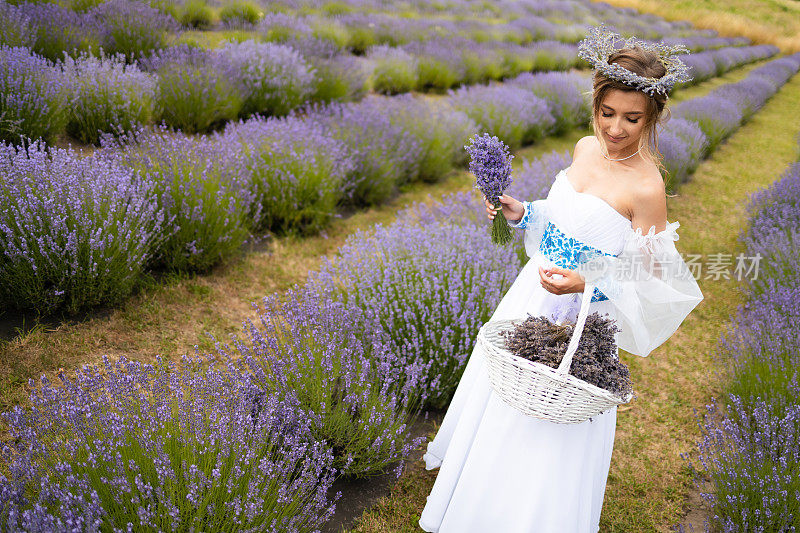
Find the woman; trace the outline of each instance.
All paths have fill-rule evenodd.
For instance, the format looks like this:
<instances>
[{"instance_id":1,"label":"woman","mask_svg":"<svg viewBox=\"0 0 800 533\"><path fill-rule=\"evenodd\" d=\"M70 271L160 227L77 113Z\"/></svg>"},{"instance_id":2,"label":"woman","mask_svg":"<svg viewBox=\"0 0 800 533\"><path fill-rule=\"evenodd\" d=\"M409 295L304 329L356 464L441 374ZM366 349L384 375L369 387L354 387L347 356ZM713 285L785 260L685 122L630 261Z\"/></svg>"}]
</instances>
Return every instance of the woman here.
<instances>
[{"instance_id":1,"label":"woman","mask_svg":"<svg viewBox=\"0 0 800 533\"><path fill-rule=\"evenodd\" d=\"M507 195L500 196L503 213L513 227L524 228L528 261L492 316L491 320L540 316L576 316L585 280L596 284L589 309L615 318L621 330L616 337L618 347L644 357L668 338L703 296L675 247L677 222L667 223L664 183L660 174L655 126L665 108L668 92L676 81L685 81L685 66L669 53L684 50L629 39L621 49L613 48L614 36L601 27L593 30L579 47L581 56L595 66L593 101L594 136L584 137L575 146L572 165L558 173L546 199L523 203ZM502 401L490 388L483 355L476 344L438 433L423 456L428 469L441 467L420 519L420 526L427 532L456 533L590 533L597 532L614 439L616 407L580 424L558 424L527 416ZM492 204L484 199L490 220L497 214Z\"/></svg>"}]
</instances>

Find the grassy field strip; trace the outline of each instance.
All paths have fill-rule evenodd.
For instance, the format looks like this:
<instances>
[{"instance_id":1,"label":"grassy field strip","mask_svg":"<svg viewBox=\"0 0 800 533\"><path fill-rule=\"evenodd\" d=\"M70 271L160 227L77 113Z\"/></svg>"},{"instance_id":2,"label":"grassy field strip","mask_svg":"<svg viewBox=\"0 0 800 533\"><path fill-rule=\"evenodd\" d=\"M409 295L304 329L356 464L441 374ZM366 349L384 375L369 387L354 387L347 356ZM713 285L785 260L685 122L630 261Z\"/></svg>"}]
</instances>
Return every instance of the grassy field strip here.
<instances>
[{"instance_id":1,"label":"grassy field strip","mask_svg":"<svg viewBox=\"0 0 800 533\"><path fill-rule=\"evenodd\" d=\"M453 172L444 182L423 187L415 185L388 204L361 211L336 221L318 236L303 238L288 237L275 239L266 245L267 252L252 252L218 267L209 275L176 277L157 281L117 309L98 313L79 323L42 324L0 345L0 408L4 409L27 397L26 384L28 379L60 368L73 369L83 364L98 362L104 354L113 357L124 355L143 361L152 361L157 354L174 357L193 351L193 347L210 348L214 345L206 332L224 341L230 333L238 333L242 320L253 315L250 303L267 294L284 290L304 280L308 272L317 268L322 256L334 253L350 233L371 228L374 223L391 223L397 210L421 200L439 198L448 192L469 189L474 179L465 171ZM521 165L523 157L531 159L554 150L571 150L579 137L592 133L587 129L556 137L551 137L517 152L514 165ZM726 82L739 81L762 61L732 70L724 76ZM676 98L683 90L696 97L712 89L718 82L709 80L696 86L676 92Z\"/></svg>"},{"instance_id":2,"label":"grassy field strip","mask_svg":"<svg viewBox=\"0 0 800 533\"><path fill-rule=\"evenodd\" d=\"M614 454L606 492L601 528L602 532L665 532L685 514L685 500L693 484L679 453L690 451L699 435L692 410L703 406L720 388L712 372L714 346L742 297L736 280L700 279L699 283L706 298L670 340L647 358L622 355L630 367L638 397L629 410L619 412ZM738 254L737 235L746 218L744 208L749 194L771 183L796 156L796 141L800 123L786 121L800 105L800 75L795 75L763 108L701 164L690 182L682 186L679 195L668 202L669 220L681 222L679 249L684 254L704 254L704 260L712 253ZM393 488L391 494L363 516L354 531L361 533L415 531L417 520L435 478L436 471L427 472L419 462L411 466Z\"/></svg>"}]
</instances>

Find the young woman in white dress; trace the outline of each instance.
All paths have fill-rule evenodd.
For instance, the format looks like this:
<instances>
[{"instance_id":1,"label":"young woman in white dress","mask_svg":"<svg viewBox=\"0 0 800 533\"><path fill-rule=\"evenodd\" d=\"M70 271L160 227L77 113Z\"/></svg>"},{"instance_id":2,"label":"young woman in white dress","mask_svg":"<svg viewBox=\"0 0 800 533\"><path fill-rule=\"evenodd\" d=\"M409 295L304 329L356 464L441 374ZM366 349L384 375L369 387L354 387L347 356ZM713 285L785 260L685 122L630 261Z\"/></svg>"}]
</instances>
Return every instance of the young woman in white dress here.
<instances>
[{"instance_id":1,"label":"young woman in white dress","mask_svg":"<svg viewBox=\"0 0 800 533\"><path fill-rule=\"evenodd\" d=\"M668 338L703 297L695 281L675 247L677 222L668 223L664 182L659 171L655 126L665 107L668 91L647 93L632 86L626 74L595 72L593 96L593 128L596 135L582 138L575 147L571 166L558 173L546 199L525 203L506 195L500 197L504 214L511 226L525 228L525 247L530 258L492 316L490 320L546 315L566 309L575 317L586 279L597 285L589 311L613 316L622 330L616 337L618 347L644 357ZM616 407L580 424L559 424L524 415L495 396L489 384L483 355L477 343L436 437L429 444L424 459L427 469L441 468L418 523L424 531L446 533L592 533L597 532L614 442ZM602 56L608 63L622 66L646 87L669 72L660 53L637 45ZM592 261L579 261L576 257L605 259L602 269L586 269ZM497 214L492 205L484 199L490 220ZM633 265L636 275L621 275ZM585 46L600 47L599 38Z\"/></svg>"}]
</instances>

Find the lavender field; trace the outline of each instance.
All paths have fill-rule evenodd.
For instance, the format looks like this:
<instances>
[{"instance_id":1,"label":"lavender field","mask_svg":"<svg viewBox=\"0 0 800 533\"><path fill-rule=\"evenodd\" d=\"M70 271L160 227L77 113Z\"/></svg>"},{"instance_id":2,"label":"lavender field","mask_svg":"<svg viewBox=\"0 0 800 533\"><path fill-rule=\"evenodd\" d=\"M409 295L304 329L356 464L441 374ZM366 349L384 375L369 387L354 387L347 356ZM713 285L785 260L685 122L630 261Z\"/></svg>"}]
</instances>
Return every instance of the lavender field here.
<instances>
[{"instance_id":1,"label":"lavender field","mask_svg":"<svg viewBox=\"0 0 800 533\"><path fill-rule=\"evenodd\" d=\"M481 201L471 188L464 145L477 133L496 135L517 153L511 195L522 200L544 197L557 172L569 165L574 138L589 134L591 71L577 55L577 42L600 20L625 35L686 45L693 81L676 88L671 118L659 131L667 185L682 223L700 225L723 200L748 214L732 222L739 250L762 256L762 276L745 284L724 284L727 296L704 303L717 329L729 323L725 312L739 305L728 331L699 344L678 335L668 349L701 351L706 376L673 411L681 421L704 409L698 424L678 422L670 460L649 466L624 444L609 483L601 530L650 531L687 527L686 510L694 505L711 531L790 531L800 527L800 476L796 421L798 380L791 329L797 306L798 167L758 178L763 190L748 200L728 168L724 185L707 194L707 168L733 160L730 148L786 99L800 103L800 53L595 1L565 0L410 2L344 1L68 0L40 3L0 1L0 321L10 324L0 343L0 403L3 409L0 529L11 531L332 531L341 484L391 475L396 489L364 515L334 521L360 531L413 530L431 482L410 459L428 440L414 425L448 406L478 332L527 260L521 232L507 248L492 245ZM646 413L619 420L622 439L660 424ZM627 496L639 479L650 480L650 494L637 509ZM640 361L630 367L647 403L650 370ZM713 233L694 244L690 232L687 245L711 254ZM797 122L789 160L800 154ZM766 128L786 146L784 128ZM189 287L182 297L169 297L175 287ZM154 319L173 305L171 319Z\"/></svg>"}]
</instances>

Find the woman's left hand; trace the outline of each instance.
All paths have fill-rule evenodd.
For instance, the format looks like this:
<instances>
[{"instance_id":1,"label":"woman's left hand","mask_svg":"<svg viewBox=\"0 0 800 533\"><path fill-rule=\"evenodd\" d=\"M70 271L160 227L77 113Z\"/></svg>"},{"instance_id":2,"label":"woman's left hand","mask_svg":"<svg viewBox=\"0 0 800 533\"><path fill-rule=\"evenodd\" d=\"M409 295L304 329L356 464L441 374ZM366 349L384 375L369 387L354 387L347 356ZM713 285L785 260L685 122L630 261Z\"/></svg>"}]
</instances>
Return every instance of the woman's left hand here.
<instances>
[{"instance_id":1,"label":"woman's left hand","mask_svg":"<svg viewBox=\"0 0 800 533\"><path fill-rule=\"evenodd\" d=\"M584 278L575 271L561 268L557 266L553 266L545 269L540 266L538 268L541 280L542 287L549 292L558 295L583 292L585 287Z\"/></svg>"}]
</instances>

